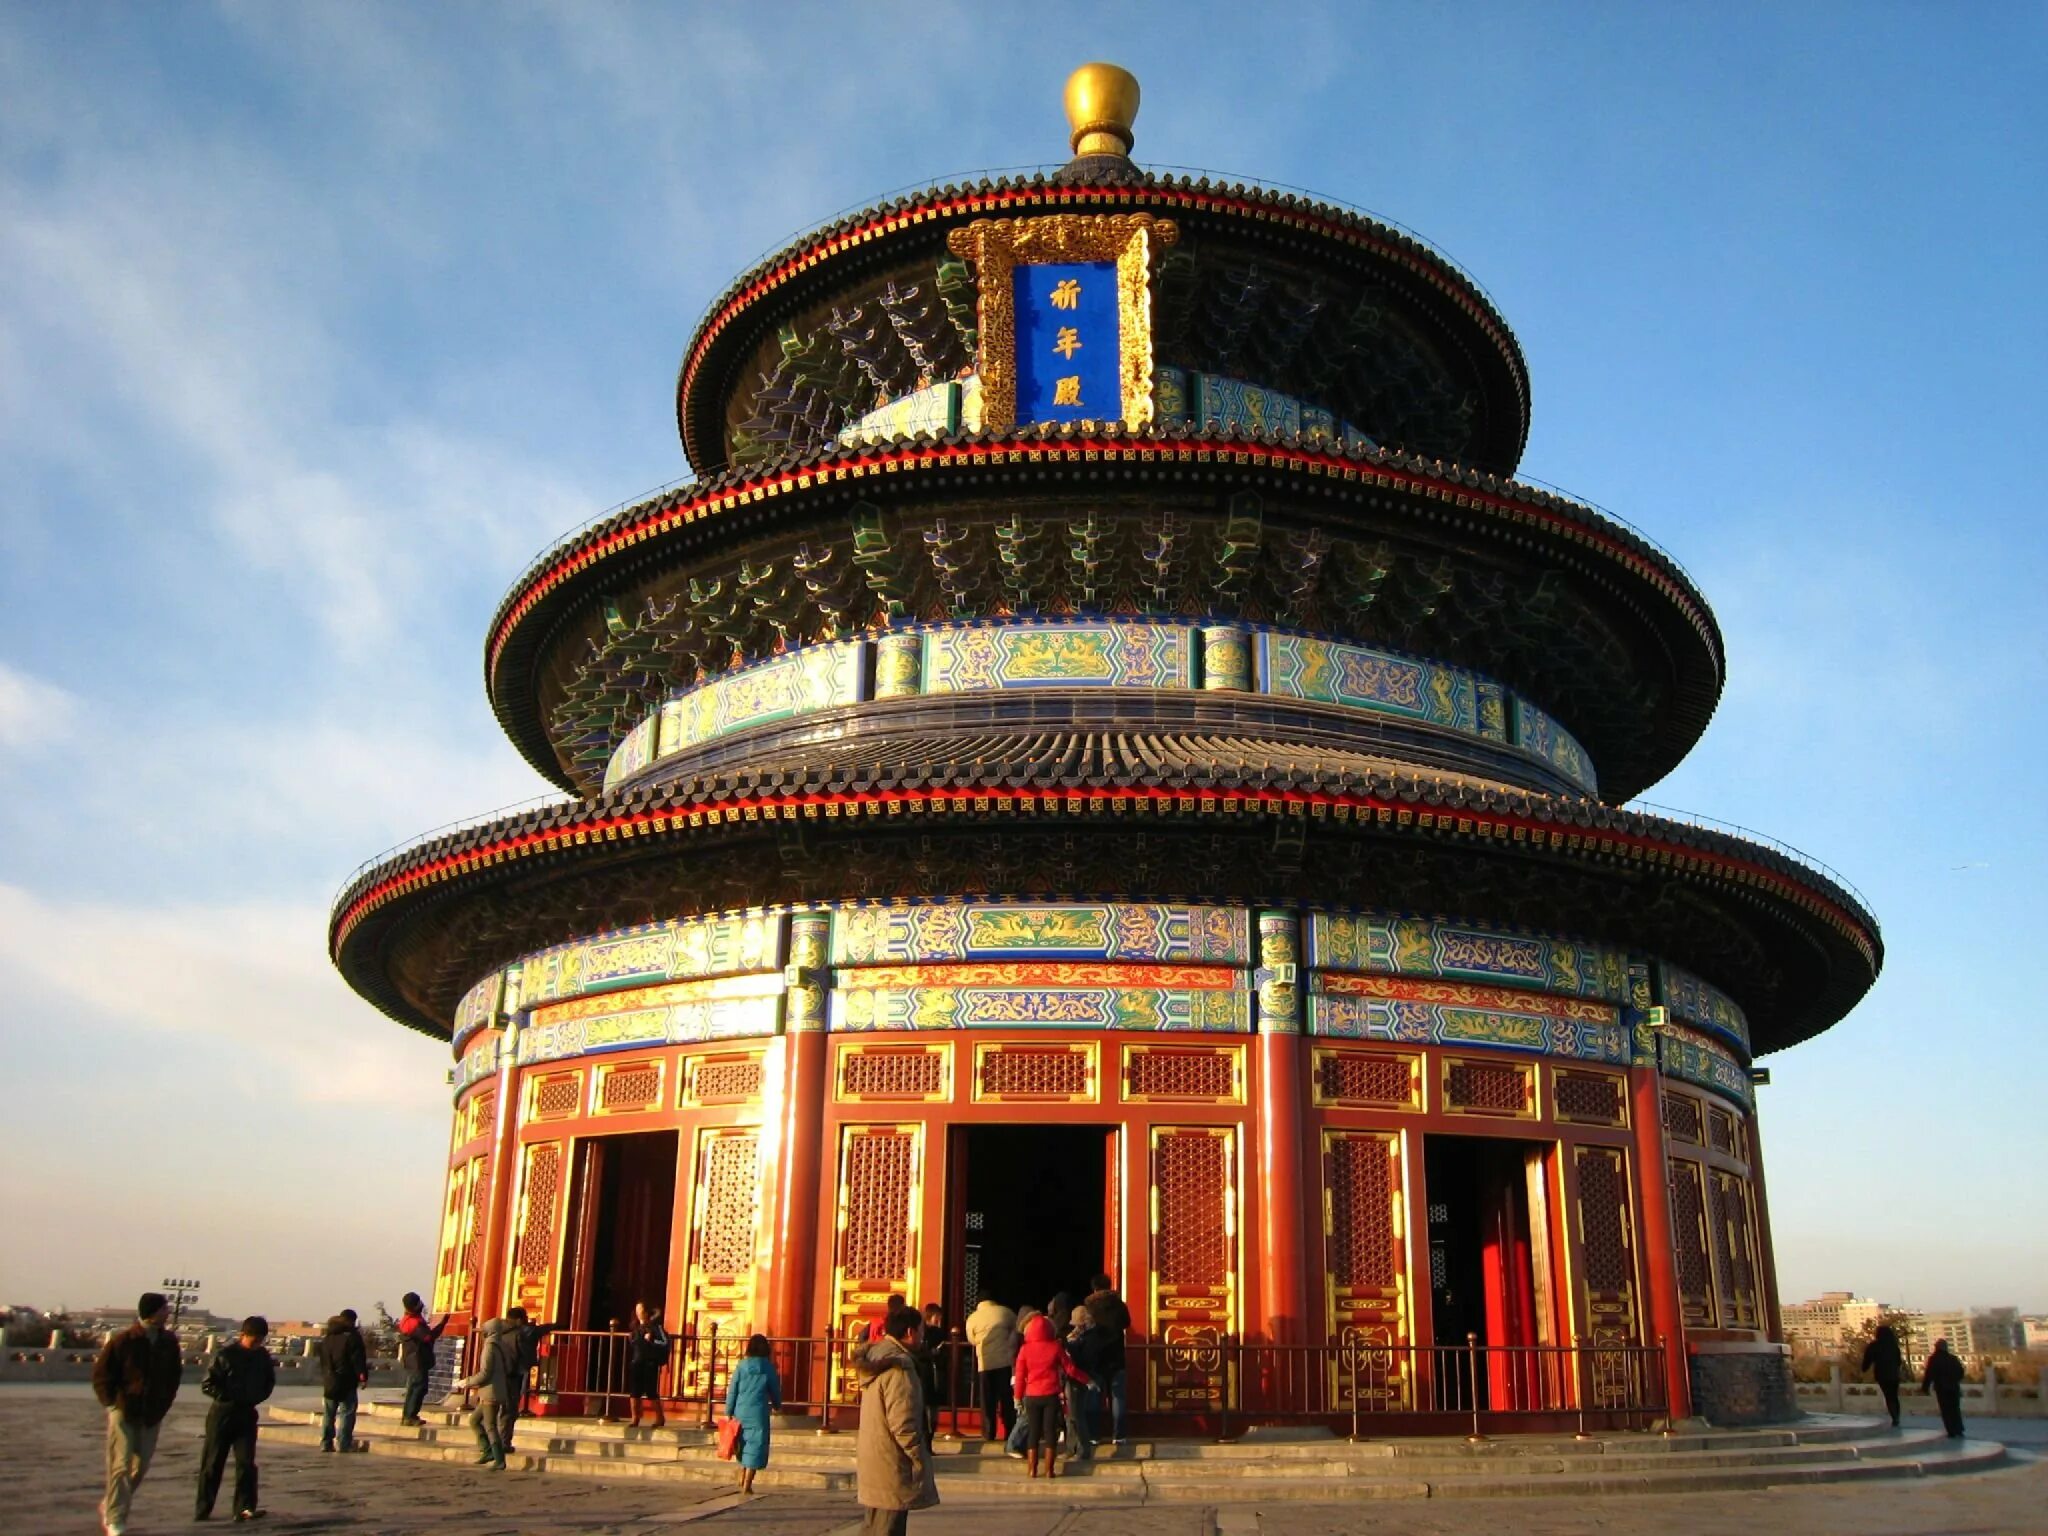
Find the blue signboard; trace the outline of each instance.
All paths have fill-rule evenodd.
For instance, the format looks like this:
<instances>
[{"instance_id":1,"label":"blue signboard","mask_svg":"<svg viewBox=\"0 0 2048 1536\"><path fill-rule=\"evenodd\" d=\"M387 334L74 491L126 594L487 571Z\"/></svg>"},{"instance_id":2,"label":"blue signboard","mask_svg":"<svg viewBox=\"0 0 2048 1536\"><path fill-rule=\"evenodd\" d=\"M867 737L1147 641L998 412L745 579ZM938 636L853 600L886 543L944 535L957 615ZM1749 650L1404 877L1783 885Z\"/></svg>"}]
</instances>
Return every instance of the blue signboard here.
<instances>
[{"instance_id":1,"label":"blue signboard","mask_svg":"<svg viewBox=\"0 0 2048 1536\"><path fill-rule=\"evenodd\" d=\"M1119 313L1115 262L1022 264L1013 271L1016 325L1016 415L1019 422L1118 421L1125 415L1121 387Z\"/></svg>"}]
</instances>

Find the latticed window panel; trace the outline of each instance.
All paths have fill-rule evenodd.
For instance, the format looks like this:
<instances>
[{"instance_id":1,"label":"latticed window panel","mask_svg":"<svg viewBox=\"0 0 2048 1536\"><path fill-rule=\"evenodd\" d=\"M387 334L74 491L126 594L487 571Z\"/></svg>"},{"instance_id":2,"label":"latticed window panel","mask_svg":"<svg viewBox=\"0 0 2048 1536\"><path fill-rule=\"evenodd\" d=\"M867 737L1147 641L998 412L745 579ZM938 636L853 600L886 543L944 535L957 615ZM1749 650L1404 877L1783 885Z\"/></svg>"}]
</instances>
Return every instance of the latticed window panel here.
<instances>
[{"instance_id":1,"label":"latticed window panel","mask_svg":"<svg viewBox=\"0 0 2048 1536\"><path fill-rule=\"evenodd\" d=\"M1702 1107L1697 1100L1688 1095L1667 1091L1663 1097L1663 1111L1665 1132L1670 1139L1696 1145L1703 1145L1705 1140Z\"/></svg>"},{"instance_id":2,"label":"latticed window panel","mask_svg":"<svg viewBox=\"0 0 2048 1536\"><path fill-rule=\"evenodd\" d=\"M1615 1074L1560 1068L1552 1072L1552 1092L1556 1119L1573 1123L1618 1127L1626 1125L1627 1098L1623 1079Z\"/></svg>"},{"instance_id":3,"label":"latticed window panel","mask_svg":"<svg viewBox=\"0 0 2048 1536\"><path fill-rule=\"evenodd\" d=\"M916 1136L907 1128L848 1128L843 1154L841 1216L841 1268L849 1281L897 1282L907 1280L912 1260L911 1221L916 1180Z\"/></svg>"},{"instance_id":4,"label":"latticed window panel","mask_svg":"<svg viewBox=\"0 0 2048 1536\"><path fill-rule=\"evenodd\" d=\"M514 1250L513 1294L517 1304L527 1307L530 1316L543 1317L551 1314L550 1302L562 1195L565 1185L566 1144L552 1141L527 1147L522 1184L520 1232Z\"/></svg>"},{"instance_id":5,"label":"latticed window panel","mask_svg":"<svg viewBox=\"0 0 2048 1536\"><path fill-rule=\"evenodd\" d=\"M1534 1066L1522 1064L1446 1058L1443 1068L1442 1106L1447 1112L1510 1118L1536 1118Z\"/></svg>"},{"instance_id":6,"label":"latticed window panel","mask_svg":"<svg viewBox=\"0 0 2048 1536\"><path fill-rule=\"evenodd\" d=\"M1017 1043L980 1043L975 1048L972 1096L975 1102L1095 1102L1098 1096L1096 1047L1093 1043L1049 1045Z\"/></svg>"},{"instance_id":7,"label":"latticed window panel","mask_svg":"<svg viewBox=\"0 0 2048 1536\"><path fill-rule=\"evenodd\" d=\"M481 1160L472 1160L451 1166L446 1191L433 1304L436 1311L453 1310L464 1244L464 1219L469 1209L469 1190Z\"/></svg>"},{"instance_id":8,"label":"latticed window panel","mask_svg":"<svg viewBox=\"0 0 2048 1536\"><path fill-rule=\"evenodd\" d=\"M1325 1171L1327 1202L1328 1271L1333 1285L1345 1288L1392 1288L1401 1272L1400 1254L1401 1228L1397 1137L1371 1133L1325 1132Z\"/></svg>"},{"instance_id":9,"label":"latticed window panel","mask_svg":"<svg viewBox=\"0 0 2048 1536\"><path fill-rule=\"evenodd\" d=\"M1577 1222L1585 1337L1599 1345L1634 1342L1637 1326L1633 1251L1630 1240L1629 1191L1626 1155L1617 1148L1583 1145L1573 1148L1577 1188ZM1627 1394L1626 1375L1594 1371L1589 1387L1593 1407L1616 1407Z\"/></svg>"},{"instance_id":10,"label":"latticed window panel","mask_svg":"<svg viewBox=\"0 0 2048 1536\"><path fill-rule=\"evenodd\" d=\"M603 1114L639 1112L660 1107L662 1101L664 1063L651 1060L600 1068L596 1092L596 1113Z\"/></svg>"},{"instance_id":11,"label":"latticed window panel","mask_svg":"<svg viewBox=\"0 0 2048 1536\"><path fill-rule=\"evenodd\" d=\"M575 1118L581 1111L582 1097L582 1074L579 1070L543 1074L531 1080L527 1092L528 1109L526 1118L529 1123Z\"/></svg>"},{"instance_id":12,"label":"latticed window panel","mask_svg":"<svg viewBox=\"0 0 2048 1536\"><path fill-rule=\"evenodd\" d=\"M489 1137L495 1129L496 1119L496 1092L488 1087L474 1093L468 1101L468 1113L467 1140L473 1141Z\"/></svg>"},{"instance_id":13,"label":"latticed window panel","mask_svg":"<svg viewBox=\"0 0 2048 1536\"><path fill-rule=\"evenodd\" d=\"M1739 1128L1733 1115L1719 1108L1709 1107L1707 1114L1708 1142L1713 1150L1733 1158L1742 1157Z\"/></svg>"},{"instance_id":14,"label":"latticed window panel","mask_svg":"<svg viewBox=\"0 0 2048 1536\"><path fill-rule=\"evenodd\" d=\"M702 1135L695 1203L696 1218L693 1263L704 1275L726 1278L743 1274L753 1267L760 1210L760 1179L758 1133L751 1129L705 1131Z\"/></svg>"},{"instance_id":15,"label":"latticed window panel","mask_svg":"<svg viewBox=\"0 0 2048 1536\"><path fill-rule=\"evenodd\" d=\"M1161 1286L1223 1286L1231 1280L1230 1143L1227 1136L1201 1131L1160 1131L1155 1135L1154 1172L1158 1224L1156 1270Z\"/></svg>"},{"instance_id":16,"label":"latticed window panel","mask_svg":"<svg viewBox=\"0 0 2048 1536\"><path fill-rule=\"evenodd\" d=\"M1750 1330L1760 1326L1756 1275L1746 1183L1737 1176L1710 1169L1716 1288L1725 1327Z\"/></svg>"},{"instance_id":17,"label":"latticed window panel","mask_svg":"<svg viewBox=\"0 0 2048 1536\"><path fill-rule=\"evenodd\" d=\"M1421 1109L1421 1058L1414 1053L1347 1050L1317 1050L1314 1059L1313 1080L1314 1102L1320 1106L1357 1106L1381 1108Z\"/></svg>"},{"instance_id":18,"label":"latticed window panel","mask_svg":"<svg viewBox=\"0 0 2048 1536\"><path fill-rule=\"evenodd\" d=\"M1669 1165L1676 1272L1684 1322L1690 1327L1715 1327L1717 1318L1710 1252L1704 1169L1696 1160L1673 1157Z\"/></svg>"},{"instance_id":19,"label":"latticed window panel","mask_svg":"<svg viewBox=\"0 0 2048 1536\"><path fill-rule=\"evenodd\" d=\"M450 1306L455 1310L471 1310L483 1267L484 1250L489 1233L488 1207L492 1181L491 1177L492 1159L487 1156L472 1160L462 1256L456 1276L455 1293Z\"/></svg>"},{"instance_id":20,"label":"latticed window panel","mask_svg":"<svg viewBox=\"0 0 2048 1536\"><path fill-rule=\"evenodd\" d=\"M1242 1047L1159 1047L1136 1045L1123 1048L1123 1097L1127 1102L1238 1103L1243 1101L1244 1062Z\"/></svg>"},{"instance_id":21,"label":"latticed window panel","mask_svg":"<svg viewBox=\"0 0 2048 1536\"><path fill-rule=\"evenodd\" d=\"M948 1074L950 1047L943 1045L917 1045L909 1046L862 1046L841 1048L836 1095L841 1101L944 1101L950 1097Z\"/></svg>"},{"instance_id":22,"label":"latticed window panel","mask_svg":"<svg viewBox=\"0 0 2048 1536\"><path fill-rule=\"evenodd\" d=\"M759 1053L729 1055L692 1057L689 1064L684 1091L685 1102L696 1105L734 1104L750 1102L763 1096L766 1069Z\"/></svg>"}]
</instances>

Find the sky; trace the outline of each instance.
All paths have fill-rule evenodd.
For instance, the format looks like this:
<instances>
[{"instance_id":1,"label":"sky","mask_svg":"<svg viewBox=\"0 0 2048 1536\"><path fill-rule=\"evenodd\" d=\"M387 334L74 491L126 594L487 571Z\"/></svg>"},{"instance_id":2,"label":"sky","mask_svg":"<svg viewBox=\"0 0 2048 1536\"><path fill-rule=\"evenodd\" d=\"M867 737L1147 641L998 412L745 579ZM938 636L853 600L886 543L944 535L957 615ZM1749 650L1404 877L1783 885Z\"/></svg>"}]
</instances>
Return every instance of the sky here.
<instances>
[{"instance_id":1,"label":"sky","mask_svg":"<svg viewBox=\"0 0 2048 1536\"><path fill-rule=\"evenodd\" d=\"M1414 229L1482 281L1526 350L1535 406L1524 470L1629 518L1682 560L1717 610L1729 650L1728 689L1701 746L1648 798L1768 832L1843 870L1884 922L1886 971L1865 1002L1820 1039L1773 1057L1761 1115L1782 1294L1846 1288L1909 1306L2048 1305L2048 1093L2041 1022L2048 551L2037 488L2048 292L2048 10L2018 5L959 5L253 4L0 4L0 1194L0 1301L99 1305L176 1274L204 1280L202 1306L311 1317L429 1287L448 1124L445 1050L357 1001L325 959L327 906L358 862L431 827L546 791L495 728L480 685L483 629L503 590L542 547L594 514L689 473L673 427L673 378L693 325L730 278L797 232L905 186L1066 158L1063 79L1090 57L1121 62L1143 82L1136 158L1310 189Z\"/></svg>"}]
</instances>

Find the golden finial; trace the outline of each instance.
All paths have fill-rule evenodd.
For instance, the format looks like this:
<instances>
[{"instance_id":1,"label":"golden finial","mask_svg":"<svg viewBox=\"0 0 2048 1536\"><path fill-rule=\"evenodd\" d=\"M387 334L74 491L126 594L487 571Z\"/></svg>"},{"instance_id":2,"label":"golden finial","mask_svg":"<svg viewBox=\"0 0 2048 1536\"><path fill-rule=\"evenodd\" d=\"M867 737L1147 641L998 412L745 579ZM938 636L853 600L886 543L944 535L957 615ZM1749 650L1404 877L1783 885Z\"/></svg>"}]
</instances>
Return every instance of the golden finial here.
<instances>
[{"instance_id":1,"label":"golden finial","mask_svg":"<svg viewBox=\"0 0 2048 1536\"><path fill-rule=\"evenodd\" d=\"M1065 84L1065 109L1072 128L1071 144L1076 156L1110 155L1127 156L1134 144L1132 126L1140 105L1140 84L1132 74L1113 63L1091 62L1075 70Z\"/></svg>"}]
</instances>

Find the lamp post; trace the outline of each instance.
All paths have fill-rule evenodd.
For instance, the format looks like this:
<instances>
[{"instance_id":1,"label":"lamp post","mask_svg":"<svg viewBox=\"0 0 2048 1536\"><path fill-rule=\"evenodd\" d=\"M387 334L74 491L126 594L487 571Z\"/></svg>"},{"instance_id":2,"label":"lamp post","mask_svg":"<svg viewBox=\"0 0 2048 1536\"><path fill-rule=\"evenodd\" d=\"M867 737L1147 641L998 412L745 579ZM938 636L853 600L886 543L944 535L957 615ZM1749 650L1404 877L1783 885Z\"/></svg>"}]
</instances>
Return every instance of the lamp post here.
<instances>
[{"instance_id":1,"label":"lamp post","mask_svg":"<svg viewBox=\"0 0 2048 1536\"><path fill-rule=\"evenodd\" d=\"M196 1303L202 1283L196 1279L165 1278L160 1283L173 1308L171 1327L175 1331L185 1305Z\"/></svg>"}]
</instances>

